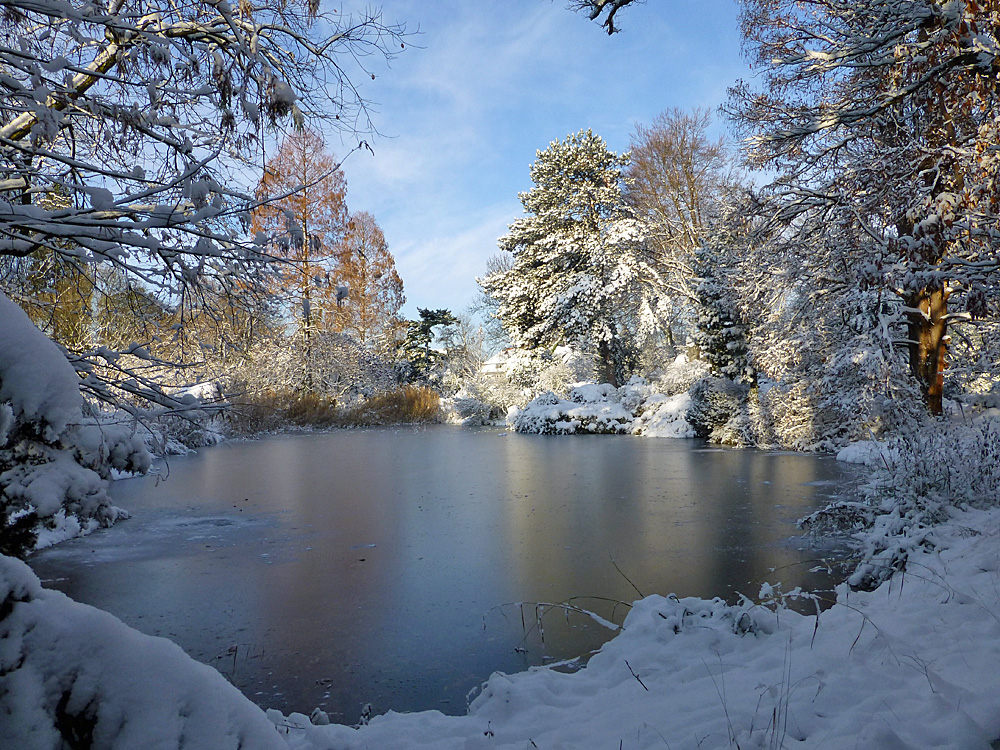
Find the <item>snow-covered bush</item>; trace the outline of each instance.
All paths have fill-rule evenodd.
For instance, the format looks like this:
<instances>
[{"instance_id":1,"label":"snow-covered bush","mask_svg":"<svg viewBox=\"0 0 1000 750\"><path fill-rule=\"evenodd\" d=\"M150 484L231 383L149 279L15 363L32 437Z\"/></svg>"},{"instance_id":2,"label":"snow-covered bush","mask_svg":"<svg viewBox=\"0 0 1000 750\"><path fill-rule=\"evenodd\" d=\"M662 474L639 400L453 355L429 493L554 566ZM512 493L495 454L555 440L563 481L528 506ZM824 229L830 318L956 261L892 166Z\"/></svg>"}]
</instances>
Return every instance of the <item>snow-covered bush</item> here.
<instances>
[{"instance_id":1,"label":"snow-covered bush","mask_svg":"<svg viewBox=\"0 0 1000 750\"><path fill-rule=\"evenodd\" d=\"M695 358L693 359L686 354L679 354L664 368L657 374L655 381L657 390L667 396L671 396L686 392L699 380L710 375L710 365L703 360Z\"/></svg>"},{"instance_id":2,"label":"snow-covered bush","mask_svg":"<svg viewBox=\"0 0 1000 750\"><path fill-rule=\"evenodd\" d=\"M687 420L687 416L692 404L689 394L685 392L672 396L666 396L662 394L653 394L642 403L638 415L632 425L632 433L649 437L696 438L696 433Z\"/></svg>"},{"instance_id":3,"label":"snow-covered bush","mask_svg":"<svg viewBox=\"0 0 1000 750\"><path fill-rule=\"evenodd\" d=\"M150 456L141 439L126 425L104 423L84 416L84 404L77 375L62 350L33 325L25 312L0 293L0 436L0 553L22 555L36 545L38 532L60 528L67 534L112 524L123 513L112 506L106 492L112 469L142 473L149 468Z\"/></svg>"},{"instance_id":4,"label":"snow-covered bush","mask_svg":"<svg viewBox=\"0 0 1000 750\"><path fill-rule=\"evenodd\" d=\"M463 389L451 397L441 399L440 409L445 421L452 424L475 425L483 425L490 424L498 418L494 416L495 410L490 404L486 403L473 395L467 390Z\"/></svg>"},{"instance_id":5,"label":"snow-covered bush","mask_svg":"<svg viewBox=\"0 0 1000 750\"><path fill-rule=\"evenodd\" d=\"M935 546L934 527L950 518L957 509L990 507L1000 504L1000 424L993 420L982 420L973 424L949 424L939 421L930 421L892 437L881 444L869 443L866 453L871 475L861 487L862 502L838 501L803 520L802 525L816 532L835 530L851 531L861 550L861 561L848 580L852 587L868 590L874 589L898 570L903 569L912 550L918 546Z\"/></svg>"},{"instance_id":6,"label":"snow-covered bush","mask_svg":"<svg viewBox=\"0 0 1000 750\"><path fill-rule=\"evenodd\" d=\"M231 385L228 390L235 391L263 392L268 391L280 392L288 390L313 393L324 398L333 399L341 406L355 405L377 394L394 390L398 384L392 363L346 334L320 331L314 333L308 345L299 337L277 336L261 339L252 353L251 360L254 364L242 383Z\"/></svg>"},{"instance_id":7,"label":"snow-covered bush","mask_svg":"<svg viewBox=\"0 0 1000 750\"><path fill-rule=\"evenodd\" d=\"M607 385L590 384L573 389L566 400L551 392L546 393L534 399L524 408L511 415L509 421L518 432L544 434L597 433L627 433L634 418L633 414L621 404L616 389Z\"/></svg>"}]
</instances>

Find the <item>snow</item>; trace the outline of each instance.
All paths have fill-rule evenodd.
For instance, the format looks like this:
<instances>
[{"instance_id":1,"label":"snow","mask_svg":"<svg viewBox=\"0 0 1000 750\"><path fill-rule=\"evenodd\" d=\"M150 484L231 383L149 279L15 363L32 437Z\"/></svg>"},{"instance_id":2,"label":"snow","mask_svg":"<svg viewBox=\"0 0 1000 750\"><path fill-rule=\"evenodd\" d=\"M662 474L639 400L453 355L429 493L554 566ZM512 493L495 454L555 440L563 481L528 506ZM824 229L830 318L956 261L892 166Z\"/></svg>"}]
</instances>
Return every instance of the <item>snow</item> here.
<instances>
[{"instance_id":1,"label":"snow","mask_svg":"<svg viewBox=\"0 0 1000 750\"><path fill-rule=\"evenodd\" d=\"M873 466L886 459L895 456L895 452L890 456L888 444L884 441L877 441L870 440L853 442L838 451L836 457L837 461Z\"/></svg>"},{"instance_id":2,"label":"snow","mask_svg":"<svg viewBox=\"0 0 1000 750\"><path fill-rule=\"evenodd\" d=\"M468 716L456 717L433 712L381 715L358 729L338 725L314 726L304 714L271 714L292 750L391 748L398 750L466 750L470 748L745 748L791 746L805 748L987 748L1000 733L1000 511L964 513L939 533L946 544L936 552L916 553L909 574L900 574L872 593L851 592L841 585L837 604L817 617L747 602L733 606L721 601L650 596L637 603L624 622L623 632L597 653L583 670L569 675L541 667L515 675L495 674L472 704ZM783 600L778 585L761 591L774 602Z\"/></svg>"},{"instance_id":3,"label":"snow","mask_svg":"<svg viewBox=\"0 0 1000 750\"><path fill-rule=\"evenodd\" d=\"M40 333L20 307L0 291L0 362L0 401L9 403L16 420L41 424L46 440L53 441L63 434L70 422L79 421L83 402L79 389L79 378L58 346Z\"/></svg>"},{"instance_id":4,"label":"snow","mask_svg":"<svg viewBox=\"0 0 1000 750\"><path fill-rule=\"evenodd\" d=\"M149 468L150 456L142 441L128 425L107 423L83 416L80 380L61 348L44 335L14 301L0 293L0 414L0 492L4 501L0 508L10 514L37 514L36 530L42 534L37 543L44 545L61 541L73 533L85 533L101 525L109 525L126 514L111 506L106 492L111 470L143 472Z\"/></svg>"},{"instance_id":5,"label":"snow","mask_svg":"<svg viewBox=\"0 0 1000 750\"><path fill-rule=\"evenodd\" d=\"M662 438L695 438L695 432L686 419L686 415L691 408L692 402L689 394L685 392L671 397L657 395L647 400L644 412L634 421L632 430L634 434Z\"/></svg>"},{"instance_id":6,"label":"snow","mask_svg":"<svg viewBox=\"0 0 1000 750\"><path fill-rule=\"evenodd\" d=\"M58 592L45 590L24 562L0 556L0 612L6 612L0 623L0 716L0 747L44 750L72 746L119 750L183 748L187 750L283 750L286 745L264 714L212 668L188 658L180 648L168 640L143 635L103 611L75 602Z\"/></svg>"}]
</instances>

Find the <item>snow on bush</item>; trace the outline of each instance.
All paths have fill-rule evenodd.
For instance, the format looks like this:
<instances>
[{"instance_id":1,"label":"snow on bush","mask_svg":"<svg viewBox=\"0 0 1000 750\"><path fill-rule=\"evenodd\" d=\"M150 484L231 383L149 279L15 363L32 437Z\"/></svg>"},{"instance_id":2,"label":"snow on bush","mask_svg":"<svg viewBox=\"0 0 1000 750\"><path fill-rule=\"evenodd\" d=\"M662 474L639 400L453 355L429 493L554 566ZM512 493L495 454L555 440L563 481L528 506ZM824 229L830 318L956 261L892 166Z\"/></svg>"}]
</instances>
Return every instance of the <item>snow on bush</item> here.
<instances>
[{"instance_id":1,"label":"snow on bush","mask_svg":"<svg viewBox=\"0 0 1000 750\"><path fill-rule=\"evenodd\" d=\"M466 389L462 389L453 396L441 398L440 408L445 422L452 424L471 425L488 425L494 422L493 414L494 410L491 406L475 396Z\"/></svg>"},{"instance_id":2,"label":"snow on bush","mask_svg":"<svg viewBox=\"0 0 1000 750\"><path fill-rule=\"evenodd\" d=\"M852 587L867 590L875 588L897 571L904 570L914 551L920 548L935 548L938 544L936 527L950 519L959 509L992 507L1000 503L1000 425L992 419L969 424L950 424L938 421L928 422L879 443L871 442L854 446L843 452L846 458L863 459L872 473L860 487L861 501L837 501L803 520L802 525L820 533L851 531L862 560L848 579Z\"/></svg>"},{"instance_id":3,"label":"snow on bush","mask_svg":"<svg viewBox=\"0 0 1000 750\"><path fill-rule=\"evenodd\" d=\"M0 556L0 718L0 747L45 750L94 747L103 750L168 750L282 750L286 746L267 717L214 669L193 660L169 640L142 635L109 614L74 601L59 592L45 590L30 569L19 560Z\"/></svg>"},{"instance_id":4,"label":"snow on bush","mask_svg":"<svg viewBox=\"0 0 1000 750\"><path fill-rule=\"evenodd\" d=\"M572 389L567 399L563 399L551 392L539 396L524 408L514 413L509 419L517 432L544 434L567 434L582 432L607 434L628 432L634 418L633 414L620 403L616 389L608 385L589 384Z\"/></svg>"},{"instance_id":5,"label":"snow on bush","mask_svg":"<svg viewBox=\"0 0 1000 750\"><path fill-rule=\"evenodd\" d=\"M686 418L692 404L689 394L685 392L674 396L654 395L644 402L642 413L634 420L632 428L633 434L649 437L680 438L693 438L697 436Z\"/></svg>"},{"instance_id":6,"label":"snow on bush","mask_svg":"<svg viewBox=\"0 0 1000 750\"><path fill-rule=\"evenodd\" d=\"M692 359L687 355L682 353L676 356L658 375L655 382L658 391L668 396L686 393L694 383L710 374L710 368L707 362L699 359Z\"/></svg>"},{"instance_id":7,"label":"snow on bush","mask_svg":"<svg viewBox=\"0 0 1000 750\"><path fill-rule=\"evenodd\" d=\"M58 529L55 540L74 528L83 532L101 525L109 525L123 514L111 505L106 490L112 471L145 472L151 459L141 439L126 425L101 423L83 415L84 404L79 387L80 381L61 349L37 329L20 307L0 293L0 427L0 553L23 555L35 545L38 531Z\"/></svg>"},{"instance_id":8,"label":"snow on bush","mask_svg":"<svg viewBox=\"0 0 1000 750\"><path fill-rule=\"evenodd\" d=\"M569 434L579 432L602 433L629 433L651 437L689 438L695 435L686 418L692 402L686 393L668 397L659 392L656 386L637 376L633 376L627 384L618 389L606 384L581 384L573 388L565 399L551 392L539 396L523 409L512 409L507 422L519 432L546 434Z\"/></svg>"}]
</instances>

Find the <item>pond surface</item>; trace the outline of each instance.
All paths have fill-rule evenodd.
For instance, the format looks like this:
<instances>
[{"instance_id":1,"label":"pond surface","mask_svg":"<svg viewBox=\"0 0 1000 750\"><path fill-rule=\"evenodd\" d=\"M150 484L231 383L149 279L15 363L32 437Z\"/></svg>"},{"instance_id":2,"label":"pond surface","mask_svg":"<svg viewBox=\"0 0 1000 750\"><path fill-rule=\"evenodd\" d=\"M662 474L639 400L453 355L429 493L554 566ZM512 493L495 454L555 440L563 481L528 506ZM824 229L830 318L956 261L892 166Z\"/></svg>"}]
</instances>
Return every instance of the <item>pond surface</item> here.
<instances>
[{"instance_id":1,"label":"pond surface","mask_svg":"<svg viewBox=\"0 0 1000 750\"><path fill-rule=\"evenodd\" d=\"M712 448L696 441L608 436L551 437L439 426L282 436L217 446L169 462L167 479L137 478L113 483L114 501L134 515L117 526L39 553L29 561L48 586L108 611L145 633L170 637L194 657L216 667L260 706L306 712L321 706L336 720L354 724L368 702L374 711L434 709L464 714L469 693L496 670L509 672L589 653L612 634L589 617L551 608L537 626L535 602L571 603L619 623L638 592L733 598L736 591L755 597L763 581L823 589L830 580L809 571L820 554L797 537L796 520L841 491L849 472L830 457Z\"/></svg>"}]
</instances>

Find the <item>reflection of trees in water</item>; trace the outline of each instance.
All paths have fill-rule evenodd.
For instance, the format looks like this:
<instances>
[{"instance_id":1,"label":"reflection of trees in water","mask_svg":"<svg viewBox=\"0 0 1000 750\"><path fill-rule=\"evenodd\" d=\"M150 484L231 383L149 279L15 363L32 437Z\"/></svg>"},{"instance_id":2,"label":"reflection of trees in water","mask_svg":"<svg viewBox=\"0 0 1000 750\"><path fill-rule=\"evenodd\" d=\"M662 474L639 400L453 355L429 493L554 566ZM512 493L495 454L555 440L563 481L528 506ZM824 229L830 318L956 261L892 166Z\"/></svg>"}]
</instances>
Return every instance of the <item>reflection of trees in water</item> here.
<instances>
[{"instance_id":1,"label":"reflection of trees in water","mask_svg":"<svg viewBox=\"0 0 1000 750\"><path fill-rule=\"evenodd\" d=\"M254 680L250 693L279 684L286 706L298 709L331 693L327 708L347 706L346 720L354 722L361 699L408 709L436 707L440 691L451 690L454 711L464 710L464 692L457 696L457 679L472 685L496 669L515 670L542 656L539 642L528 640L528 657L512 651L522 637L519 616L495 616L483 631L483 614L506 602L561 601L578 595L631 601L638 596L622 573L646 594L726 595L733 581L750 596L745 580L765 578L792 586L799 581L766 570L799 559L795 550L771 544L795 531L778 523L805 514L817 489L803 484L838 472L837 464L809 456L788 456L733 450L695 450L692 442L608 436L543 437L442 429L366 430L278 438L223 446L172 463L170 480L151 491L152 479L129 480L138 504L117 496L114 502L138 510L173 508L173 518L202 514L239 522L202 530L216 538L194 542L200 553L184 557L178 544L135 566L127 559L105 565L85 554L88 563L47 570L46 578L70 577L79 582L77 598L124 616L142 614L141 626L168 635L189 633L185 646L211 660L237 642L264 652L241 663L238 677ZM585 615L548 614L545 649L552 655L590 649L608 635L598 627L587 628ZM139 511L128 531L136 534L149 514ZM87 553L106 536L96 535L83 542ZM243 524L249 514L262 519L257 527ZM608 616L598 603L581 605ZM332 686L315 682L333 676Z\"/></svg>"}]
</instances>

